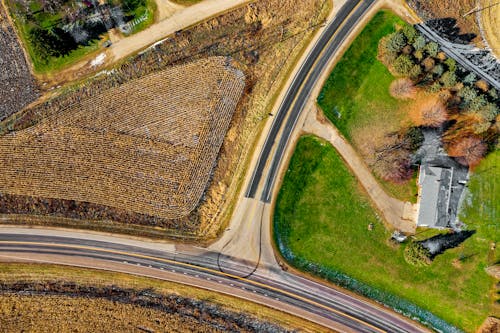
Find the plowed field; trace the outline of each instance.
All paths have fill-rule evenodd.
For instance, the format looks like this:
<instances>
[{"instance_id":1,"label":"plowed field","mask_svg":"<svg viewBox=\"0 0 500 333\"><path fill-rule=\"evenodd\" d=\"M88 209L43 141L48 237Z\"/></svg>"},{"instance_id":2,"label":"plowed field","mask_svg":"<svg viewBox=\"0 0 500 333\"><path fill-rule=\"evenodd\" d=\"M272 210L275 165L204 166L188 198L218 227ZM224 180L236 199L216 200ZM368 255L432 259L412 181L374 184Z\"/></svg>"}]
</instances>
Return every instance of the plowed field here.
<instances>
[{"instance_id":1,"label":"plowed field","mask_svg":"<svg viewBox=\"0 0 500 333\"><path fill-rule=\"evenodd\" d=\"M42 112L47 115L37 125L0 137L0 192L17 195L63 199L100 204L138 213L172 219L185 216L196 206L206 187L222 142L245 84L243 73L231 66L226 57L213 57L170 68L134 80L92 96L80 98L78 102L61 109L57 107L47 113L47 104Z\"/></svg>"}]
</instances>

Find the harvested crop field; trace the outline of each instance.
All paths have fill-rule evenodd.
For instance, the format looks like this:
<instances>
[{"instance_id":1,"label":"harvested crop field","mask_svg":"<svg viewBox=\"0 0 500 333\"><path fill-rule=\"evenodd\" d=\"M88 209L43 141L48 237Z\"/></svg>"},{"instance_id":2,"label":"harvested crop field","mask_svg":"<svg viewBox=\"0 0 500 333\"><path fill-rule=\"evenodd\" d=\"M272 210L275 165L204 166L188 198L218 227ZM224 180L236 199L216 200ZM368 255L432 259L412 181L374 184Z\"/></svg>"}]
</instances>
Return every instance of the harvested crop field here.
<instances>
[{"instance_id":1,"label":"harvested crop field","mask_svg":"<svg viewBox=\"0 0 500 333\"><path fill-rule=\"evenodd\" d=\"M492 51L499 60L500 58L500 35L499 31L500 23L500 3L496 0L480 0L481 7L485 9L478 13L478 17L481 21L483 35Z\"/></svg>"},{"instance_id":2,"label":"harvested crop field","mask_svg":"<svg viewBox=\"0 0 500 333\"><path fill-rule=\"evenodd\" d=\"M229 58L221 57L212 57L203 60L171 67L87 97L82 98L64 108L58 107L52 109L45 104L34 110L35 114L43 112L46 116L36 125L0 137L0 163L2 170L0 177L0 192L15 195L62 199L93 203L144 214L170 219L180 218L189 214L198 203L206 187L222 142L245 84L242 72L231 66Z\"/></svg>"},{"instance_id":3,"label":"harvested crop field","mask_svg":"<svg viewBox=\"0 0 500 333\"><path fill-rule=\"evenodd\" d=\"M0 327L7 332L19 331L40 332L171 332L225 332L229 331L248 332L286 332L286 330L274 324L260 320L249 315L228 310L209 302L188 298L173 294L165 295L157 293L150 289L144 290L123 289L116 286L97 287L77 284L73 282L53 281L31 283L21 282L9 284L0 284Z\"/></svg>"},{"instance_id":4,"label":"harvested crop field","mask_svg":"<svg viewBox=\"0 0 500 333\"><path fill-rule=\"evenodd\" d=\"M36 84L31 74L29 66L25 58L15 32L9 20L2 4L0 2L0 120L20 110L38 97L38 92Z\"/></svg>"},{"instance_id":5,"label":"harvested crop field","mask_svg":"<svg viewBox=\"0 0 500 333\"><path fill-rule=\"evenodd\" d=\"M96 77L84 79L76 84L53 92L56 96L36 107L26 109L0 122L0 136L21 131L45 122L43 118L69 108L92 96L96 96L126 83L163 70L170 66L215 56L231 57L235 64L245 75L245 88L219 152L210 180L199 204L188 216L180 219L168 219L101 204L73 200L10 194L0 189L0 213L4 223L66 226L122 233L140 234L145 236L164 237L214 238L229 219L259 132L266 122L277 95L281 92L284 82L315 31L321 25L331 9L331 0L264 0L250 3L178 32L137 55Z\"/></svg>"}]
</instances>

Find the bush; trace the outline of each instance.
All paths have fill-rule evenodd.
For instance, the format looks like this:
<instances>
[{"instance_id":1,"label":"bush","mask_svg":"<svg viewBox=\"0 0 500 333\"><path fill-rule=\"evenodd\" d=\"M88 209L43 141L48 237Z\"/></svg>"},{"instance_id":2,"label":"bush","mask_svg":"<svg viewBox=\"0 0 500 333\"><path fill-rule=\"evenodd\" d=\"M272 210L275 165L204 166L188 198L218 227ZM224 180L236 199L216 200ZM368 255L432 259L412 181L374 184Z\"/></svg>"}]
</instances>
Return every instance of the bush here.
<instances>
[{"instance_id":1,"label":"bush","mask_svg":"<svg viewBox=\"0 0 500 333\"><path fill-rule=\"evenodd\" d=\"M422 35L418 35L415 39L415 40L412 45L417 50L422 50L424 49L426 45L426 41L424 37Z\"/></svg>"},{"instance_id":2,"label":"bush","mask_svg":"<svg viewBox=\"0 0 500 333\"><path fill-rule=\"evenodd\" d=\"M468 86L464 86L458 93L458 96L461 97L465 104L469 105L468 104L477 97L477 91L473 88Z\"/></svg>"},{"instance_id":3,"label":"bush","mask_svg":"<svg viewBox=\"0 0 500 333\"><path fill-rule=\"evenodd\" d=\"M456 62L453 58L449 58L444 61L444 62L448 68L448 71L453 72L457 71L456 70Z\"/></svg>"},{"instance_id":4,"label":"bush","mask_svg":"<svg viewBox=\"0 0 500 333\"><path fill-rule=\"evenodd\" d=\"M398 31L389 35L387 40L386 42L386 46L389 52L396 52L396 53L400 52L403 47L407 44L406 39L406 38L403 33L404 32Z\"/></svg>"},{"instance_id":5,"label":"bush","mask_svg":"<svg viewBox=\"0 0 500 333\"><path fill-rule=\"evenodd\" d=\"M396 75L409 77L414 64L411 59L408 55L402 54L396 59L392 65L392 67L393 71Z\"/></svg>"},{"instance_id":6,"label":"bush","mask_svg":"<svg viewBox=\"0 0 500 333\"><path fill-rule=\"evenodd\" d=\"M407 263L419 267L426 266L430 265L431 261L430 257L430 253L428 249L418 242L411 241L406 247L404 253L404 258Z\"/></svg>"},{"instance_id":7,"label":"bush","mask_svg":"<svg viewBox=\"0 0 500 333\"><path fill-rule=\"evenodd\" d=\"M475 73L468 73L470 74L466 75L462 81L464 84L468 84L470 85L474 84L477 79L477 77Z\"/></svg>"},{"instance_id":8,"label":"bush","mask_svg":"<svg viewBox=\"0 0 500 333\"><path fill-rule=\"evenodd\" d=\"M418 35L418 33L415 28L411 25L404 25L403 29L402 27L402 32L406 38L408 44L412 44L414 43L416 38Z\"/></svg>"},{"instance_id":9,"label":"bush","mask_svg":"<svg viewBox=\"0 0 500 333\"><path fill-rule=\"evenodd\" d=\"M440 82L442 83L445 88L449 88L455 86L457 82L457 78L455 73L452 71L446 71L440 78Z\"/></svg>"},{"instance_id":10,"label":"bush","mask_svg":"<svg viewBox=\"0 0 500 333\"><path fill-rule=\"evenodd\" d=\"M422 70L420 65L419 64L415 64L412 68L409 73L409 77L413 80L417 80L420 76L422 74Z\"/></svg>"},{"instance_id":11,"label":"bush","mask_svg":"<svg viewBox=\"0 0 500 333\"><path fill-rule=\"evenodd\" d=\"M429 42L425 47L425 49L431 57L436 57L439 50L439 45L435 42Z\"/></svg>"}]
</instances>

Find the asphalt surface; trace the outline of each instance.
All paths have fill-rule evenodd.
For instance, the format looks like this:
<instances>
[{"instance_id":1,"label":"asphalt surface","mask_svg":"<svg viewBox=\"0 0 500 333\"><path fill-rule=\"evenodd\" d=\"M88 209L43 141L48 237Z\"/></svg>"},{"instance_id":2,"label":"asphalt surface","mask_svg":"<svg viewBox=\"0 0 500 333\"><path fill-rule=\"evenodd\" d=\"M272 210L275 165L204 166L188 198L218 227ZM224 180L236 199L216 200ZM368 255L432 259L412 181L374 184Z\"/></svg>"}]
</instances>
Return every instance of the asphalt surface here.
<instances>
[{"instance_id":1,"label":"asphalt surface","mask_svg":"<svg viewBox=\"0 0 500 333\"><path fill-rule=\"evenodd\" d=\"M360 1L348 1L339 11L336 17L326 28L298 72L289 88L285 97L277 112L261 152L245 195L249 198L255 198L257 190L262 178L266 177L264 187L260 200L269 203L271 198L272 189L290 136L309 96L310 92L327 65L332 56L336 53L344 40L356 23L369 9L374 2L373 0L364 0ZM279 133L286 119L286 123L271 161L269 169L265 175L264 172Z\"/></svg>"},{"instance_id":2,"label":"asphalt surface","mask_svg":"<svg viewBox=\"0 0 500 333\"><path fill-rule=\"evenodd\" d=\"M276 303L295 307L324 319L329 328L339 324L356 332L426 332L410 321L374 305L332 288L283 271L276 271L271 274L261 275L257 272L249 278L242 278L234 274L220 272L217 267L217 253L212 253L202 250L196 254L175 251L169 252L111 242L107 242L78 238L48 236L10 233L0 233L0 256L22 257L33 258L38 255L42 258L54 256L84 259L88 261L88 267L94 267L95 262L104 261L110 263L124 264L135 268L139 267L177 274L181 277L200 280L202 286L209 281L216 282L221 288L234 290L231 294L236 295L240 292L255 294ZM244 264L235 260L232 267L236 274Z\"/></svg>"},{"instance_id":3,"label":"asphalt surface","mask_svg":"<svg viewBox=\"0 0 500 333\"><path fill-rule=\"evenodd\" d=\"M167 272L179 282L183 279L198 280L198 286L213 290L230 294L257 302L264 299L261 304L275 304L277 308L305 318L323 318L317 323L341 331L364 332L428 332L415 323L389 310L342 291L282 270L278 266L258 264L258 269L247 277L249 262L230 256L220 256L220 252L188 246L174 245L170 246L141 241L127 241L113 236L97 237L79 231L61 232L24 228L0 228L0 259L30 259L48 263L50 258L60 258L53 263L77 264L84 267L95 268L98 261L103 268L111 270L121 264L119 271L137 274L138 267L143 271ZM264 178L265 184L260 201L269 202L271 192L287 143L312 89L320 75L345 38L374 1L348 1L339 11L334 20L327 26L295 77L277 113L261 153L246 194L250 199L255 197L259 183ZM278 145L274 145L280 133ZM53 236L63 233L67 236ZM111 241L103 241L103 237ZM345 329L338 329L339 325ZM300 312L306 311L309 315Z\"/></svg>"}]
</instances>

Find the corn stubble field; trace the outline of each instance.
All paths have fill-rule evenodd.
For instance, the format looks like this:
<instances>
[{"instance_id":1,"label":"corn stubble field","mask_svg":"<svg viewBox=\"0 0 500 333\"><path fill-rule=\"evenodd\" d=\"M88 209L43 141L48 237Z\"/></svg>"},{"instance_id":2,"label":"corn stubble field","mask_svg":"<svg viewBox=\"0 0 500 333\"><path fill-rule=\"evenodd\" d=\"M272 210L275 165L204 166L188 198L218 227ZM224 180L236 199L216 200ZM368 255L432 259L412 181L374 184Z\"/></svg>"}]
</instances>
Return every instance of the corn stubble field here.
<instances>
[{"instance_id":1,"label":"corn stubble field","mask_svg":"<svg viewBox=\"0 0 500 333\"><path fill-rule=\"evenodd\" d=\"M169 219L179 218L188 214L198 202L205 188L216 157L245 84L243 74L231 66L225 57L214 57L182 65L175 66L126 83L86 98L61 110L58 106L52 109L43 103L34 113L44 112L46 116L37 125L0 137L0 162L2 169L0 176L0 191L8 194L48 197L95 203Z\"/></svg>"},{"instance_id":2,"label":"corn stubble field","mask_svg":"<svg viewBox=\"0 0 500 333\"><path fill-rule=\"evenodd\" d=\"M208 301L184 297L176 294L163 294L151 289L138 290L111 285L103 286L86 285L67 281L20 281L13 283L0 283L0 328L6 332L127 332L287 332L285 328L252 315L234 311Z\"/></svg>"},{"instance_id":3,"label":"corn stubble field","mask_svg":"<svg viewBox=\"0 0 500 333\"><path fill-rule=\"evenodd\" d=\"M248 4L177 33L106 72L71 86L63 87L51 97L0 122L0 140L9 152L31 150L38 155L37 159L10 161L6 153L0 158L10 165L10 175L1 180L0 197L0 213L5 222L18 223L66 225L117 232L131 232L131 227L140 226L143 235L158 234L158 229L173 237L184 236L199 238L214 237L221 228L236 194L252 151L253 143L267 116L287 74L315 29L323 22L331 7L329 0L266 0ZM191 90L198 86L203 69L180 75L176 85L163 81L155 94L147 95L147 89L136 90L137 83L147 76L151 78L174 65L180 65L214 57L231 58L231 66L239 69L245 75L244 92L236 107L233 117L218 123L208 108L218 108L207 103L207 110L194 107L191 113L170 113L166 120L156 111L147 113L147 119L141 120L144 110L123 118L113 110L127 108L123 104L130 103L132 109L155 107L152 95L161 103L166 100L174 106L189 91L175 91L192 82ZM43 181L40 175L17 170L15 164L32 163L31 171L42 167L50 181ZM216 158L208 159L209 152L200 152L196 161L196 147L215 147L219 144L223 142L220 150L214 149ZM161 160L166 169L153 171L154 160ZM239 89L242 76L233 77L235 91ZM212 131L218 139L206 139L204 130ZM192 107L191 98L183 100L185 109ZM228 81L217 89L229 90L230 82L228 73ZM44 154L50 151L47 145L63 154ZM231 120L227 134L223 122ZM225 100L235 94L225 90ZM97 112L87 113L88 108L97 108ZM178 162L177 169L166 170ZM113 222L123 222L123 228ZM65 179L58 179L57 175L64 175ZM138 149L125 148L136 145ZM123 154L123 160L116 159Z\"/></svg>"}]
</instances>

